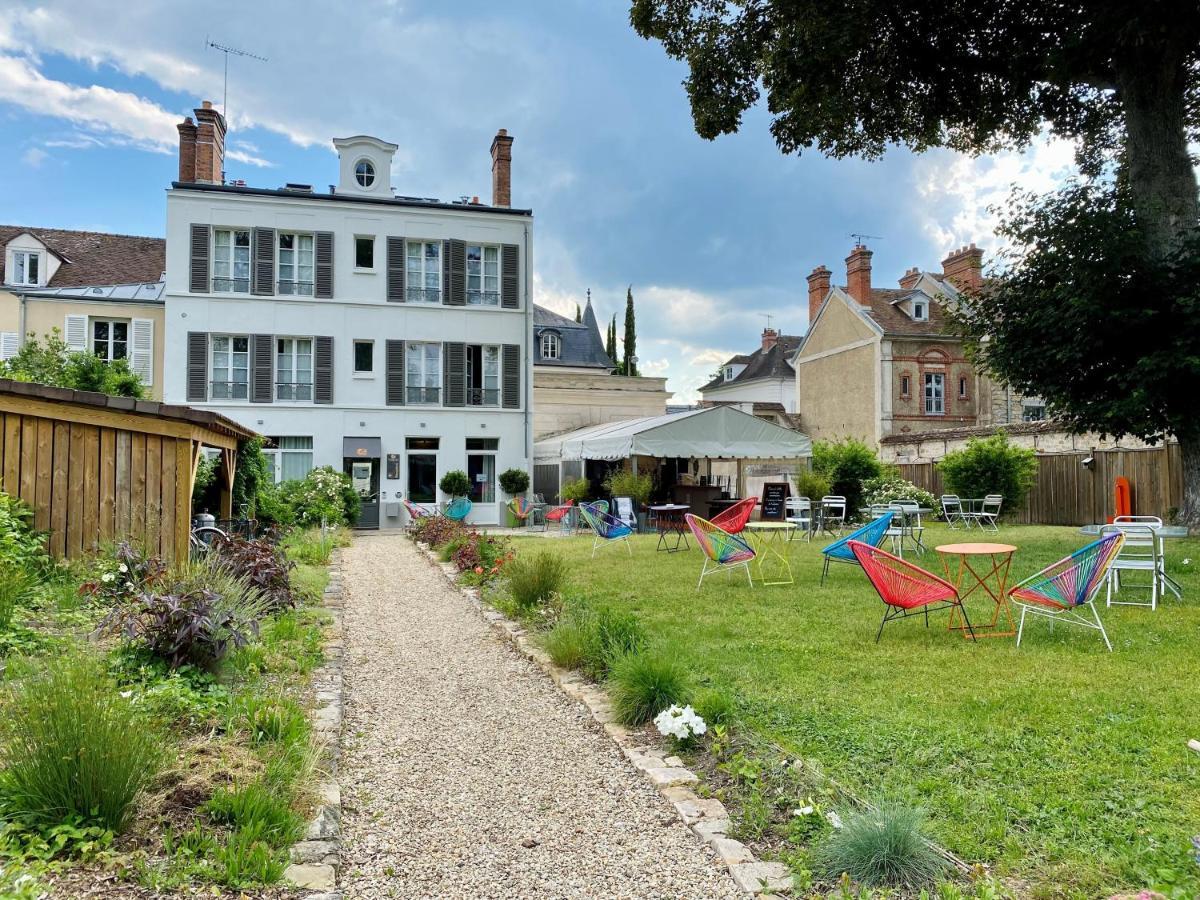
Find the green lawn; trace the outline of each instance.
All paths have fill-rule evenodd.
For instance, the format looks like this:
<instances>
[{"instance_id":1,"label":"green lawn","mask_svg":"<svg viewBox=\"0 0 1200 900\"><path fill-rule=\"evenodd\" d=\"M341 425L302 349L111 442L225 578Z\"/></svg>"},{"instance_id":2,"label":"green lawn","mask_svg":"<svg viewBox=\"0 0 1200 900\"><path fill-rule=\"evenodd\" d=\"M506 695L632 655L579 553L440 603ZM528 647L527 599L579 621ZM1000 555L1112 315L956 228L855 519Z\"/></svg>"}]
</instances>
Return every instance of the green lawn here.
<instances>
[{"instance_id":1,"label":"green lawn","mask_svg":"<svg viewBox=\"0 0 1200 900\"><path fill-rule=\"evenodd\" d=\"M822 588L820 542L790 544L795 586L763 587L714 575L696 592L701 553L656 554L654 536L635 537L632 560L617 546L591 560L591 537L517 542L520 549L557 549L571 559L576 575L572 590L635 611L657 646L668 647L691 667L698 683L724 690L739 700L741 725L797 754L819 762L829 774L867 799L900 798L926 807L936 839L970 862L982 862L1032 896L1097 897L1119 890L1171 884L1173 896L1200 897L1200 869L1191 857L1190 838L1200 832L1200 756L1186 749L1186 740L1200 732L1200 540L1167 542L1168 569L1184 586L1184 601L1167 598L1158 609L1099 606L1116 652L1107 653L1096 631L1032 622L1018 651L1012 638L971 643L945 631L945 612L926 630L918 618L888 624L880 644L873 643L883 607L858 568L836 565ZM1074 529L1009 525L998 538L1018 546L1012 576L1021 578L1087 542ZM936 525L926 533L929 547L963 537ZM919 562L940 573L940 558L932 551ZM991 612L973 599L974 622Z\"/></svg>"}]
</instances>

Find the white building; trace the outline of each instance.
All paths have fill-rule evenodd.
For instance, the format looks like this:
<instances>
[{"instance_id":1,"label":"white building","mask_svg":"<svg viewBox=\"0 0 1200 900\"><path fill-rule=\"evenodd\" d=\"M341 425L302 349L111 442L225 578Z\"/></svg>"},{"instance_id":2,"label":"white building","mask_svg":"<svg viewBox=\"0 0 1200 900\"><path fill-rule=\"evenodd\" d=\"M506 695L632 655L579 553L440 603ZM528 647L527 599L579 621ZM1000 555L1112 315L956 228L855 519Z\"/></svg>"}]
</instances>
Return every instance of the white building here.
<instances>
[{"instance_id":1,"label":"white building","mask_svg":"<svg viewBox=\"0 0 1200 900\"><path fill-rule=\"evenodd\" d=\"M496 473L513 467L529 471L532 438L530 356L532 212L508 207L512 139L501 129L492 143L493 203L441 201L397 195L389 182L395 145L364 135L334 141L340 159L338 184L325 193L294 183L275 190L224 183L222 169L225 122L206 102L181 129L180 177L167 195L165 400L218 411L271 438L276 479L301 477L313 466L330 465L351 475L364 498L361 526L397 527L406 520L400 497L427 506L446 500L436 485L448 470L463 469L472 481L472 522L498 523L503 502Z\"/></svg>"},{"instance_id":2,"label":"white building","mask_svg":"<svg viewBox=\"0 0 1200 900\"><path fill-rule=\"evenodd\" d=\"M788 428L796 428L796 375L792 360L803 341L802 337L782 334L769 327L763 330L760 348L749 354L736 355L727 360L709 382L700 388L701 406L728 405Z\"/></svg>"}]
</instances>

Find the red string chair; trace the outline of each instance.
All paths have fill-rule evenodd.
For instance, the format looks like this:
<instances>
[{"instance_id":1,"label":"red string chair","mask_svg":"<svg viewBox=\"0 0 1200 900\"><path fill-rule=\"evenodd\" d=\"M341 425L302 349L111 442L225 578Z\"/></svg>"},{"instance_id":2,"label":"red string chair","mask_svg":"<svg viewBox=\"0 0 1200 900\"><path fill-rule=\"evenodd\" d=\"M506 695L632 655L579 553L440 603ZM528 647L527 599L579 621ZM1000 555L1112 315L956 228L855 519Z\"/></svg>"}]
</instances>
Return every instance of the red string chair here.
<instances>
[{"instance_id":1,"label":"red string chair","mask_svg":"<svg viewBox=\"0 0 1200 900\"><path fill-rule=\"evenodd\" d=\"M749 521L754 510L758 503L758 497L749 497L739 501L711 519L711 523L728 534L736 534L742 532Z\"/></svg>"}]
</instances>

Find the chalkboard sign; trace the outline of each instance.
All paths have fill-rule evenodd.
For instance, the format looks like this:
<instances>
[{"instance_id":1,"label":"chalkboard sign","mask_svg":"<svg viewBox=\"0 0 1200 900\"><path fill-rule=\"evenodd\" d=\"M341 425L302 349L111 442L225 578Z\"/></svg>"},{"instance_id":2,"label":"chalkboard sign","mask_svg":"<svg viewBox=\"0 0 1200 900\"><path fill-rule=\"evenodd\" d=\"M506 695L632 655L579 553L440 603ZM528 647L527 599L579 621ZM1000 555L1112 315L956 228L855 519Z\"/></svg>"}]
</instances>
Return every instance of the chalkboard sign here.
<instances>
[{"instance_id":1,"label":"chalkboard sign","mask_svg":"<svg viewBox=\"0 0 1200 900\"><path fill-rule=\"evenodd\" d=\"M789 496L790 490L788 482L768 482L764 484L760 510L760 519L782 521L786 516L786 500Z\"/></svg>"}]
</instances>

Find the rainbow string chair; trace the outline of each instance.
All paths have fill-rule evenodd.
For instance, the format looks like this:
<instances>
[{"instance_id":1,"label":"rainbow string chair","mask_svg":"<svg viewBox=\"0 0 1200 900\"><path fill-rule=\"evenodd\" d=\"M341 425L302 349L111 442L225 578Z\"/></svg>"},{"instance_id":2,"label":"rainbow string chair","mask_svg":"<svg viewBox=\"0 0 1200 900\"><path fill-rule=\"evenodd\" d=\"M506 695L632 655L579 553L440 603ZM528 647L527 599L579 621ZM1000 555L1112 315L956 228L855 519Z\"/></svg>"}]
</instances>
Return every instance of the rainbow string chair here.
<instances>
[{"instance_id":1,"label":"rainbow string chair","mask_svg":"<svg viewBox=\"0 0 1200 900\"><path fill-rule=\"evenodd\" d=\"M445 508L442 513L446 518L460 522L464 520L470 512L472 508L472 503L470 499L466 497L456 497Z\"/></svg>"},{"instance_id":2,"label":"rainbow string chair","mask_svg":"<svg viewBox=\"0 0 1200 900\"><path fill-rule=\"evenodd\" d=\"M508 504L509 509L519 522L526 526L530 525L530 518L538 508L528 498L521 496L516 496Z\"/></svg>"},{"instance_id":3,"label":"rainbow string chair","mask_svg":"<svg viewBox=\"0 0 1200 900\"><path fill-rule=\"evenodd\" d=\"M632 531L631 527L607 512L607 503L599 502L583 504L578 508L584 519L594 533L592 559L600 547L613 546L619 541L623 541L631 557L632 551L628 539Z\"/></svg>"},{"instance_id":4,"label":"rainbow string chair","mask_svg":"<svg viewBox=\"0 0 1200 900\"><path fill-rule=\"evenodd\" d=\"M885 625L894 619L923 614L928 629L930 609L959 609L972 640L976 639L965 608L954 585L912 563L872 545L852 539L847 544L885 605L885 612L876 637L878 643Z\"/></svg>"},{"instance_id":5,"label":"rainbow string chair","mask_svg":"<svg viewBox=\"0 0 1200 900\"><path fill-rule=\"evenodd\" d=\"M1027 613L1048 618L1052 621L1063 620L1070 624L1099 630L1108 650L1113 650L1094 603L1095 596L1106 579L1110 567L1122 548L1125 537L1123 533L1113 533L1100 538L1017 584L1009 592L1010 599L1022 608L1016 646L1020 646ZM1079 611L1085 606L1089 607L1092 615L1090 620Z\"/></svg>"},{"instance_id":6,"label":"rainbow string chair","mask_svg":"<svg viewBox=\"0 0 1200 900\"><path fill-rule=\"evenodd\" d=\"M824 564L820 584L824 584L831 562L839 562L855 564L859 561L849 546L850 542L855 541L875 547L882 543L889 530L894 513L890 511L883 514L836 541L823 548Z\"/></svg>"},{"instance_id":7,"label":"rainbow string chair","mask_svg":"<svg viewBox=\"0 0 1200 900\"><path fill-rule=\"evenodd\" d=\"M416 505L406 498L402 498L402 502L408 514L409 518L407 528L412 529L420 520L431 516L430 512Z\"/></svg>"},{"instance_id":8,"label":"rainbow string chair","mask_svg":"<svg viewBox=\"0 0 1200 900\"><path fill-rule=\"evenodd\" d=\"M720 513L711 520L711 524L729 534L737 534L743 531L748 523L754 510L758 503L758 498L750 497L739 501Z\"/></svg>"},{"instance_id":9,"label":"rainbow string chair","mask_svg":"<svg viewBox=\"0 0 1200 900\"><path fill-rule=\"evenodd\" d=\"M754 550L741 535L731 534L718 526L713 522L688 513L683 517L705 556L705 560L697 585L698 592L705 577L720 571L731 572L739 567L744 568L749 584L753 587L749 564L757 555Z\"/></svg>"}]
</instances>

